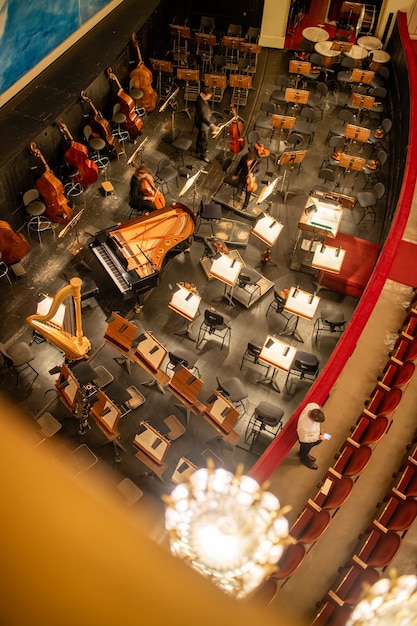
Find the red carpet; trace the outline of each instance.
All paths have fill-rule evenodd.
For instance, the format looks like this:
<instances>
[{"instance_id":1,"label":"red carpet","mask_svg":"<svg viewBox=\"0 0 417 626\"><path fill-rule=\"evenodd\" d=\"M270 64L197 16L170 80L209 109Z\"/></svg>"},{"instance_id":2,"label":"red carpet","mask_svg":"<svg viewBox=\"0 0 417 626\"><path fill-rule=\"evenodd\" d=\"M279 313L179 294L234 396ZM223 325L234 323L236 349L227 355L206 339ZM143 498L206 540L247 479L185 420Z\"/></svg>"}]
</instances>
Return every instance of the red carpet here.
<instances>
[{"instance_id":1,"label":"red carpet","mask_svg":"<svg viewBox=\"0 0 417 626\"><path fill-rule=\"evenodd\" d=\"M417 287L417 266L416 262L417 256L417 244L403 240L402 240L397 249L388 278L394 281L413 287Z\"/></svg>"}]
</instances>

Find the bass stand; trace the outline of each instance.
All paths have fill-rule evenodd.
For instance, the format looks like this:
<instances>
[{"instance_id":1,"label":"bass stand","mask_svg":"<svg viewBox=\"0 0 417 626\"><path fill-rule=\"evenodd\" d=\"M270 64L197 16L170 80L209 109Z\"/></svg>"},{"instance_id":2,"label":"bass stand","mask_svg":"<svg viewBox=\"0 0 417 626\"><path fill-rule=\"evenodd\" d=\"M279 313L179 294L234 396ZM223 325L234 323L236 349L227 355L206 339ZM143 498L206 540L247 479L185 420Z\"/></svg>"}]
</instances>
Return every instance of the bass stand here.
<instances>
[{"instance_id":1,"label":"bass stand","mask_svg":"<svg viewBox=\"0 0 417 626\"><path fill-rule=\"evenodd\" d=\"M179 193L179 197L181 197L193 186L193 196L192 211L195 216L195 204L197 188L197 181L201 173L208 174L208 172L202 168L201 168L192 176L188 179Z\"/></svg>"},{"instance_id":2,"label":"bass stand","mask_svg":"<svg viewBox=\"0 0 417 626\"><path fill-rule=\"evenodd\" d=\"M175 127L175 113L177 108L177 104L176 97L179 92L179 87L178 86L168 97L164 102L159 109L160 114L162 112L169 106L171 110L171 127L169 130L173 131ZM168 131L168 124L167 129Z\"/></svg>"},{"instance_id":3,"label":"bass stand","mask_svg":"<svg viewBox=\"0 0 417 626\"><path fill-rule=\"evenodd\" d=\"M70 247L70 252L74 255L78 253L83 247L79 240L78 223L84 211L84 208L78 212L58 234L58 238L63 238L70 229L74 227L75 230L76 246Z\"/></svg>"}]
</instances>

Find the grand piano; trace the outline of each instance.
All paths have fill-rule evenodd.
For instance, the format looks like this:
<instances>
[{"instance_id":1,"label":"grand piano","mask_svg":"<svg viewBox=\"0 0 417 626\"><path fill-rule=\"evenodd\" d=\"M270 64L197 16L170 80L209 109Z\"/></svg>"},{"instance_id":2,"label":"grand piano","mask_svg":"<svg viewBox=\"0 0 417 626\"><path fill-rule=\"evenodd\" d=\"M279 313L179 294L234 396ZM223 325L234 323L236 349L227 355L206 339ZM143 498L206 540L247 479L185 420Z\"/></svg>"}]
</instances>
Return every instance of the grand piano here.
<instances>
[{"instance_id":1,"label":"grand piano","mask_svg":"<svg viewBox=\"0 0 417 626\"><path fill-rule=\"evenodd\" d=\"M91 249L123 295L133 292L140 303L145 293L150 289L158 285L160 271L166 254L171 250L180 250L186 247L188 238L193 234L195 226L195 218L191 210L182 203L174 203L169 206L146 215L99 232L94 241L89 245Z\"/></svg>"}]
</instances>

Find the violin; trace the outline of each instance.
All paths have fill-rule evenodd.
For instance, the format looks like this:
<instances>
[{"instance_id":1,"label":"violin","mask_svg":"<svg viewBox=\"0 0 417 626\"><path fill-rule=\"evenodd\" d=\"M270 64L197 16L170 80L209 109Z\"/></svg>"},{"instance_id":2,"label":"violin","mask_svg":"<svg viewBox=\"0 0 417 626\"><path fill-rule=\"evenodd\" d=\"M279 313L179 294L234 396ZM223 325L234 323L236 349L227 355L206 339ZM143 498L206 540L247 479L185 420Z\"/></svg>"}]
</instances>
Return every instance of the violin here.
<instances>
[{"instance_id":1,"label":"violin","mask_svg":"<svg viewBox=\"0 0 417 626\"><path fill-rule=\"evenodd\" d=\"M69 205L64 193L64 188L62 183L53 173L49 167L41 152L37 147L35 142L31 142L30 147L31 151L42 161L45 171L40 178L36 181L35 186L42 198L46 206L45 215L52 221L60 223L66 223L73 215L73 211Z\"/></svg>"},{"instance_id":2,"label":"violin","mask_svg":"<svg viewBox=\"0 0 417 626\"><path fill-rule=\"evenodd\" d=\"M243 131L243 125L238 116L234 105L231 105L231 109L233 113L234 118L230 124L229 129L229 134L230 138L229 149L232 152L237 154L244 148L245 144L245 140L242 135Z\"/></svg>"},{"instance_id":3,"label":"violin","mask_svg":"<svg viewBox=\"0 0 417 626\"><path fill-rule=\"evenodd\" d=\"M106 70L110 79L112 79L117 84L118 90L116 97L117 100L120 105L120 110L126 117L126 121L120 125L128 132L131 139L135 139L143 128L143 121L136 111L134 102L131 96L124 91L117 77L113 72L111 66Z\"/></svg>"},{"instance_id":4,"label":"violin","mask_svg":"<svg viewBox=\"0 0 417 626\"><path fill-rule=\"evenodd\" d=\"M26 238L23 234L14 232L11 226L5 221L0 221L0 249L2 261L8 265L18 262L27 254L30 248L29 244Z\"/></svg>"},{"instance_id":5,"label":"violin","mask_svg":"<svg viewBox=\"0 0 417 626\"><path fill-rule=\"evenodd\" d=\"M261 143L255 143L254 146L257 153L258 157L262 158L263 157L267 157L270 155L270 151Z\"/></svg>"},{"instance_id":6,"label":"violin","mask_svg":"<svg viewBox=\"0 0 417 626\"><path fill-rule=\"evenodd\" d=\"M78 173L73 178L74 183L86 186L96 182L98 178L98 167L95 162L88 158L88 150L85 145L74 141L67 127L62 119L58 119L57 123L60 130L66 139L70 141L70 146L64 155L65 162L77 169Z\"/></svg>"},{"instance_id":7,"label":"violin","mask_svg":"<svg viewBox=\"0 0 417 626\"><path fill-rule=\"evenodd\" d=\"M158 99L158 95L152 87L151 85L153 76L151 70L145 66L142 59L138 41L135 33L132 33L132 41L137 51L138 57L138 65L130 74L130 79L134 81L134 87L143 91L143 96L138 101L139 106L142 106L148 113L155 109Z\"/></svg>"},{"instance_id":8,"label":"violin","mask_svg":"<svg viewBox=\"0 0 417 626\"><path fill-rule=\"evenodd\" d=\"M102 115L95 106L90 98L89 98L83 90L81 93L81 98L90 105L94 114L94 118L91 122L91 126L93 131L93 136L102 138L106 143L107 151L109 158L113 159L123 154L123 149L118 139L113 136L112 133L110 123Z\"/></svg>"}]
</instances>

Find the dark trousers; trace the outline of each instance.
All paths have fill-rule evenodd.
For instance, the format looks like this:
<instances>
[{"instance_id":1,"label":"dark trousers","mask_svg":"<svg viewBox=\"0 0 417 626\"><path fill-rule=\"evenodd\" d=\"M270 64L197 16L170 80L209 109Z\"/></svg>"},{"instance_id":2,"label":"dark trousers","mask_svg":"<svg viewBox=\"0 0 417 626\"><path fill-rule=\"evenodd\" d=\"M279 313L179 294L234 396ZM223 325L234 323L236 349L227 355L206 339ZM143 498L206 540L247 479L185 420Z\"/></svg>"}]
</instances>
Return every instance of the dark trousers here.
<instances>
[{"instance_id":1,"label":"dark trousers","mask_svg":"<svg viewBox=\"0 0 417 626\"><path fill-rule=\"evenodd\" d=\"M196 151L199 155L204 157L205 156L207 152L208 142L208 130L204 130L200 129L198 131L196 142Z\"/></svg>"},{"instance_id":2,"label":"dark trousers","mask_svg":"<svg viewBox=\"0 0 417 626\"><path fill-rule=\"evenodd\" d=\"M315 441L317 442L311 442L307 443L299 442L300 445L299 456L301 460L306 460L308 457L310 451L314 446L319 445L322 441L320 440Z\"/></svg>"},{"instance_id":3,"label":"dark trousers","mask_svg":"<svg viewBox=\"0 0 417 626\"><path fill-rule=\"evenodd\" d=\"M251 195L251 192L247 191L246 186L246 182L238 185L237 188L237 194L239 198L244 190L245 196L244 201L242 206L242 210L246 209L249 203Z\"/></svg>"}]
</instances>

